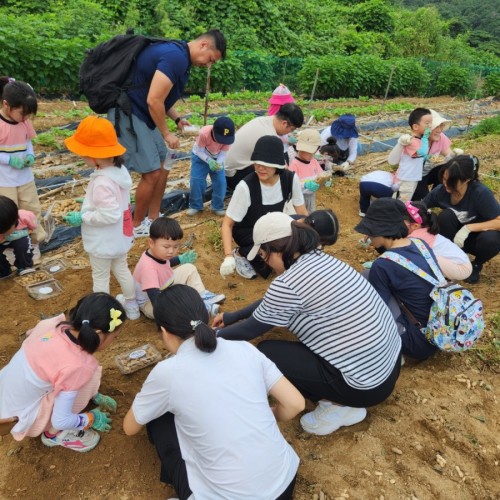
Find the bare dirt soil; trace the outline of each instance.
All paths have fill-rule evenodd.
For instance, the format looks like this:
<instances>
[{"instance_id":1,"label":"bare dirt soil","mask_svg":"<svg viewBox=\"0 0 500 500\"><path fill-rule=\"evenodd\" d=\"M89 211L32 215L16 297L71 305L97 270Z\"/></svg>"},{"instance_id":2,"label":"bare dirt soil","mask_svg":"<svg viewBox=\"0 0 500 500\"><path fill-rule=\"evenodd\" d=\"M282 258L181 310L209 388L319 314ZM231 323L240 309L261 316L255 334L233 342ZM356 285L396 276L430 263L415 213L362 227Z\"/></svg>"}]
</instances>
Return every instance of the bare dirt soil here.
<instances>
[{"instance_id":1,"label":"bare dirt soil","mask_svg":"<svg viewBox=\"0 0 500 500\"><path fill-rule=\"evenodd\" d=\"M485 302L487 328L476 349L461 355L438 354L433 359L420 363L406 362L393 394L386 402L369 410L366 421L324 437L311 436L303 432L297 418L279 427L301 458L295 499L341 498L414 499L419 498L500 499L500 424L498 398L500 388L498 343L500 259L496 258L485 266L480 284L471 287L475 295ZM103 499L159 499L173 497L175 491L159 482L159 461L144 432L129 438L122 432L122 420L151 368L128 375L121 374L113 360L116 355L146 343L152 344L166 355L153 322L143 317L138 321L128 322L117 340L105 351L97 355L103 367L101 391L112 396L119 402L111 433L103 434L100 445L87 455L56 448L46 448L37 437L16 443L9 435L0 439L0 498ZM62 294L49 300L37 301L29 297L25 288L10 280L0 281L0 335L1 341L0 366L4 366L20 346L19 336L42 319L67 309L93 288L89 267L81 269L68 269L55 275L65 289ZM181 212L178 217L187 237L194 233L194 248L199 255L197 266L208 289L224 293L227 298L222 310L234 310L262 296L270 282L262 279L247 281L237 276L222 281L218 271L223 255L218 248L220 219L207 212L191 219ZM362 262L375 258L373 251L357 247L359 235L352 230L358 220L358 182L356 178L338 178L331 189L322 188L317 195L317 208L330 207L339 215L342 236L328 251L360 270ZM476 141L457 139L454 143L481 158L483 174L499 169L498 137ZM46 255L42 259L86 257L80 240ZM355 174L386 166L383 154L360 157ZM417 105L427 105L444 112L466 104L444 98L433 100L410 100ZM42 102L40 107L49 115L51 110L70 110L83 105L69 102ZM78 187L73 190L67 189L44 199L44 203L81 196L84 188ZM41 170L50 166L74 164L77 158L65 154L38 165ZM136 241L128 258L132 269L146 246L145 238ZM35 121L37 130L69 122L54 115ZM188 163L175 166L171 177L184 183L188 178ZM267 337L293 337L283 329L275 329ZM112 292L118 293L117 284L112 281Z\"/></svg>"}]
</instances>

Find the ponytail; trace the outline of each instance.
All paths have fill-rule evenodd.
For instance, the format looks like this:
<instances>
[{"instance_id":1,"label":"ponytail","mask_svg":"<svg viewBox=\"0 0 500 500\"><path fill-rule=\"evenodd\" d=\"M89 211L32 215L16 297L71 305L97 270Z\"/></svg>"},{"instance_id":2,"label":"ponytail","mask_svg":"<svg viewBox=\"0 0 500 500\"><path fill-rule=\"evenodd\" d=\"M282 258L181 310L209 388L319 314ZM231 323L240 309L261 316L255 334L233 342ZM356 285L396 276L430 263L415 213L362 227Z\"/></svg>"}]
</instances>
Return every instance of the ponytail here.
<instances>
[{"instance_id":1,"label":"ponytail","mask_svg":"<svg viewBox=\"0 0 500 500\"><path fill-rule=\"evenodd\" d=\"M83 350L91 354L98 350L100 343L99 331L106 335L116 330L127 318L126 313L121 303L109 294L101 292L90 294L79 300L75 307L68 312L68 320L60 323L60 325L67 325L78 332L78 337L77 342Z\"/></svg>"},{"instance_id":2,"label":"ponytail","mask_svg":"<svg viewBox=\"0 0 500 500\"><path fill-rule=\"evenodd\" d=\"M81 348L85 351L91 354L97 351L100 343L100 339L95 329L91 326L89 320L85 320L79 330L78 342Z\"/></svg>"},{"instance_id":3,"label":"ponytail","mask_svg":"<svg viewBox=\"0 0 500 500\"><path fill-rule=\"evenodd\" d=\"M411 220L413 222L421 225L421 227L426 228L430 234L435 235L439 233L439 229L438 218L436 214L429 209L427 209L426 205L422 202L416 202L406 202L405 204Z\"/></svg>"},{"instance_id":4,"label":"ponytail","mask_svg":"<svg viewBox=\"0 0 500 500\"><path fill-rule=\"evenodd\" d=\"M210 353L216 350L217 340L215 332L210 326L200 321L195 321L193 327L195 342L196 346L200 351Z\"/></svg>"},{"instance_id":5,"label":"ponytail","mask_svg":"<svg viewBox=\"0 0 500 500\"><path fill-rule=\"evenodd\" d=\"M217 338L214 330L208 325L209 319L209 314L199 293L193 288L186 285L172 285L162 291L157 298L154 304L153 311L154 317L159 327L162 327L170 333L184 340L194 337L195 345L200 351L210 353L216 350L217 342Z\"/></svg>"}]
</instances>

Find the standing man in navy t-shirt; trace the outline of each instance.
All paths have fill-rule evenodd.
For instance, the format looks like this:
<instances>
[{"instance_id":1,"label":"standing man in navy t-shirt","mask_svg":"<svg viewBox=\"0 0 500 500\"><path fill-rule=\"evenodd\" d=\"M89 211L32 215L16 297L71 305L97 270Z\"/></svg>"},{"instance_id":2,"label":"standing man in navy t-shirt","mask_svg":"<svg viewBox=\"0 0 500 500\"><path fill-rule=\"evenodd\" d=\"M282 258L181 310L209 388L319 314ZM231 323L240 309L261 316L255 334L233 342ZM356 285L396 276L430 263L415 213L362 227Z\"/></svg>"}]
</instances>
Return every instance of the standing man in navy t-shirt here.
<instances>
[{"instance_id":1,"label":"standing man in navy t-shirt","mask_svg":"<svg viewBox=\"0 0 500 500\"><path fill-rule=\"evenodd\" d=\"M136 189L134 219L134 237L149 237L149 226L158 216L169 172L164 166L167 155L167 147L174 149L179 147L179 138L167 128L166 117L172 118L180 130L190 123L181 117L174 107L177 100L181 97L189 76L191 66L208 67L226 56L226 40L219 30L210 30L191 42L179 41L159 42L149 45L138 56L133 69L133 85L138 87L127 92L132 105L132 131L130 125L130 120L120 109L121 131L119 142L127 148L125 163L128 168L141 174L141 179ZM115 108L108 110L108 119L114 122Z\"/></svg>"}]
</instances>

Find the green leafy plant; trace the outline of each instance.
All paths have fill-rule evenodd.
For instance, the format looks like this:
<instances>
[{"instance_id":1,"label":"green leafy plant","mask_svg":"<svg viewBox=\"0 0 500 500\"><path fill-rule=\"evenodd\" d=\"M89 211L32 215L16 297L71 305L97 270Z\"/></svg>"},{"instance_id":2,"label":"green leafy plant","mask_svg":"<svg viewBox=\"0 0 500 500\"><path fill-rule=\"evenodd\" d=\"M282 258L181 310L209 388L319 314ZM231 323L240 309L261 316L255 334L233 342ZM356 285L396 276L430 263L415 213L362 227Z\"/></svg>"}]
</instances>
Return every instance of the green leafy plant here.
<instances>
[{"instance_id":1,"label":"green leafy plant","mask_svg":"<svg viewBox=\"0 0 500 500\"><path fill-rule=\"evenodd\" d=\"M436 91L437 95L466 96L472 91L474 82L472 75L468 68L461 67L457 65L451 65L443 68L438 77L436 83Z\"/></svg>"},{"instance_id":2,"label":"green leafy plant","mask_svg":"<svg viewBox=\"0 0 500 500\"><path fill-rule=\"evenodd\" d=\"M491 96L500 97L500 71L498 72L493 72L486 76L484 80L484 86L483 88L484 92L487 96Z\"/></svg>"}]
</instances>

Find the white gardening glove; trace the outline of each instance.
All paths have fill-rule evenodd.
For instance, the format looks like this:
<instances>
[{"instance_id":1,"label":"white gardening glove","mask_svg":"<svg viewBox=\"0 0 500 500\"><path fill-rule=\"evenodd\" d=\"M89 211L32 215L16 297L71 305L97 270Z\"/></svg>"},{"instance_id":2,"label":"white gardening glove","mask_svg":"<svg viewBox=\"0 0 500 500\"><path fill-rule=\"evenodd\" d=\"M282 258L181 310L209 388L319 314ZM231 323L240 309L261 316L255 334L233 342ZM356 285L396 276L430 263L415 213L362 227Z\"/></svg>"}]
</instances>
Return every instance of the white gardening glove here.
<instances>
[{"instance_id":1,"label":"white gardening glove","mask_svg":"<svg viewBox=\"0 0 500 500\"><path fill-rule=\"evenodd\" d=\"M463 248L465 241L471 232L465 224L456 234L453 241L458 247Z\"/></svg>"},{"instance_id":2,"label":"white gardening glove","mask_svg":"<svg viewBox=\"0 0 500 500\"><path fill-rule=\"evenodd\" d=\"M404 134L399 137L398 142L401 146L406 146L410 145L412 138L413 137L409 134Z\"/></svg>"},{"instance_id":3,"label":"white gardening glove","mask_svg":"<svg viewBox=\"0 0 500 500\"><path fill-rule=\"evenodd\" d=\"M235 259L233 256L226 256L223 262L220 267L220 273L223 279L232 274L233 274L236 268Z\"/></svg>"},{"instance_id":4,"label":"white gardening glove","mask_svg":"<svg viewBox=\"0 0 500 500\"><path fill-rule=\"evenodd\" d=\"M340 166L343 171L344 172L348 172L352 167L348 160L346 161L341 164L340 165Z\"/></svg>"},{"instance_id":5,"label":"white gardening glove","mask_svg":"<svg viewBox=\"0 0 500 500\"><path fill-rule=\"evenodd\" d=\"M459 148L455 148L452 150L455 156L463 155L464 154L464 150Z\"/></svg>"}]
</instances>

